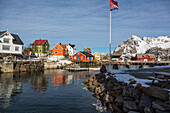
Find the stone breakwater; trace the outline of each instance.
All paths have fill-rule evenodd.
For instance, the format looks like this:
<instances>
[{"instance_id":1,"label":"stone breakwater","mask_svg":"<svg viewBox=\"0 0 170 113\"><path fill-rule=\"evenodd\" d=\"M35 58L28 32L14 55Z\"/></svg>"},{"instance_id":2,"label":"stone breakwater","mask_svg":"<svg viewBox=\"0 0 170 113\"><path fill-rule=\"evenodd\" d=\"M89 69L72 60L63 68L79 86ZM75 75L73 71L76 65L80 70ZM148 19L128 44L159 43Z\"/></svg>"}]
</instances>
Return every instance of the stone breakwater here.
<instances>
[{"instance_id":1,"label":"stone breakwater","mask_svg":"<svg viewBox=\"0 0 170 113\"><path fill-rule=\"evenodd\" d=\"M143 87L140 85L139 84L135 87L131 84L129 84L122 82L119 81L112 76L110 76L106 78L106 75L99 73L100 74L95 74L95 75L85 80L84 83L88 88L91 92L92 91L94 96L101 101L102 105L107 109L107 111L114 113L170 113L170 108L169 91L162 88L153 86L149 87Z\"/></svg>"}]
</instances>

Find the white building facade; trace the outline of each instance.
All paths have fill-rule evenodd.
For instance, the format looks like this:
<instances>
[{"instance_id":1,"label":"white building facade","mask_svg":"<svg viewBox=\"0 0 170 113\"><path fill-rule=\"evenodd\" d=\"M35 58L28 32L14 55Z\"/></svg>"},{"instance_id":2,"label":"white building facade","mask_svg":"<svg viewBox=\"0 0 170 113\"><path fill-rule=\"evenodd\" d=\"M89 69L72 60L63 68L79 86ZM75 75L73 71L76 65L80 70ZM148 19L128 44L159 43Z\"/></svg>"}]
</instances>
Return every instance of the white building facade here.
<instances>
[{"instance_id":1,"label":"white building facade","mask_svg":"<svg viewBox=\"0 0 170 113\"><path fill-rule=\"evenodd\" d=\"M9 33L8 31L2 31L4 32L0 32L0 53L13 54L22 54L22 49L23 43L19 37L18 35Z\"/></svg>"},{"instance_id":2,"label":"white building facade","mask_svg":"<svg viewBox=\"0 0 170 113\"><path fill-rule=\"evenodd\" d=\"M72 57L76 52L76 46L71 44L68 44L67 47L69 56Z\"/></svg>"}]
</instances>

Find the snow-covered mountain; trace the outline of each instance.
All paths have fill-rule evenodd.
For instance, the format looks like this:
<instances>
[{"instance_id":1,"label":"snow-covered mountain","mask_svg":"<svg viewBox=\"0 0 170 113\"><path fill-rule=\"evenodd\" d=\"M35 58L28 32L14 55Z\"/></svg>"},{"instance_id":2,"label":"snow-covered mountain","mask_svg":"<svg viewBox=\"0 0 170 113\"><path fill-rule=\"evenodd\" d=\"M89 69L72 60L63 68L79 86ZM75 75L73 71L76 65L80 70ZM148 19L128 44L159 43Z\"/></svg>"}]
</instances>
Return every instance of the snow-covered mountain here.
<instances>
[{"instance_id":1,"label":"snow-covered mountain","mask_svg":"<svg viewBox=\"0 0 170 113\"><path fill-rule=\"evenodd\" d=\"M115 50L112 52L116 54L133 55L137 53L142 54L143 54L147 52L152 53L152 49L154 52L155 50L154 48L165 51L166 49L166 51L170 50L170 36L161 36L157 38L151 37L143 37L143 39L140 38L134 35L133 34L130 38L122 43L117 47L116 46Z\"/></svg>"}]
</instances>

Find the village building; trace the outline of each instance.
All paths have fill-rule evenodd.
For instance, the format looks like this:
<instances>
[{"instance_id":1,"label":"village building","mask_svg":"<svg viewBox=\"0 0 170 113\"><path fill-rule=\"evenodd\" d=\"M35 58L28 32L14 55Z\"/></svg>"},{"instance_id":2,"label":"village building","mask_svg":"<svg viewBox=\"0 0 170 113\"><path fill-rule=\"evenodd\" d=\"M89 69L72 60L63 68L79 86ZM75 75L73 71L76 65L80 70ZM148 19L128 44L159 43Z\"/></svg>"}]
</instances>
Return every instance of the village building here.
<instances>
[{"instance_id":1,"label":"village building","mask_svg":"<svg viewBox=\"0 0 170 113\"><path fill-rule=\"evenodd\" d=\"M94 61L94 57L91 53L85 52L77 52L77 53L73 55L72 59L74 60L72 61Z\"/></svg>"},{"instance_id":2,"label":"village building","mask_svg":"<svg viewBox=\"0 0 170 113\"><path fill-rule=\"evenodd\" d=\"M122 56L120 55L112 55L111 57L112 61L122 61L124 59L120 57Z\"/></svg>"},{"instance_id":3,"label":"village building","mask_svg":"<svg viewBox=\"0 0 170 113\"><path fill-rule=\"evenodd\" d=\"M22 49L24 44L18 35L16 34L9 33L8 31L3 31L1 32L0 33L0 52L1 56L10 55L8 54L14 55L12 54L17 54L21 55L22 53Z\"/></svg>"},{"instance_id":4,"label":"village building","mask_svg":"<svg viewBox=\"0 0 170 113\"><path fill-rule=\"evenodd\" d=\"M37 57L41 56L45 56L48 55L49 48L50 46L48 40L44 40L38 39L40 40L35 40L32 44L32 49L33 55L34 53Z\"/></svg>"},{"instance_id":5,"label":"village building","mask_svg":"<svg viewBox=\"0 0 170 113\"><path fill-rule=\"evenodd\" d=\"M71 44L68 44L67 47L69 56L72 57L76 52L76 46Z\"/></svg>"},{"instance_id":6,"label":"village building","mask_svg":"<svg viewBox=\"0 0 170 113\"><path fill-rule=\"evenodd\" d=\"M32 50L32 48L26 48L24 49L22 54L25 55L33 55Z\"/></svg>"},{"instance_id":7,"label":"village building","mask_svg":"<svg viewBox=\"0 0 170 113\"><path fill-rule=\"evenodd\" d=\"M54 57L63 58L67 56L68 56L68 52L67 45L65 44L60 44L62 43L58 44L57 44L53 47L52 52L52 56Z\"/></svg>"},{"instance_id":8,"label":"village building","mask_svg":"<svg viewBox=\"0 0 170 113\"><path fill-rule=\"evenodd\" d=\"M85 48L84 47L83 52L86 52L91 53L91 48Z\"/></svg>"},{"instance_id":9,"label":"village building","mask_svg":"<svg viewBox=\"0 0 170 113\"><path fill-rule=\"evenodd\" d=\"M99 61L101 57L99 53L97 52L96 52L93 54L96 61L97 59Z\"/></svg>"},{"instance_id":10,"label":"village building","mask_svg":"<svg viewBox=\"0 0 170 113\"><path fill-rule=\"evenodd\" d=\"M153 54L137 54L135 58L136 58L137 61L156 61L156 56Z\"/></svg>"}]
</instances>

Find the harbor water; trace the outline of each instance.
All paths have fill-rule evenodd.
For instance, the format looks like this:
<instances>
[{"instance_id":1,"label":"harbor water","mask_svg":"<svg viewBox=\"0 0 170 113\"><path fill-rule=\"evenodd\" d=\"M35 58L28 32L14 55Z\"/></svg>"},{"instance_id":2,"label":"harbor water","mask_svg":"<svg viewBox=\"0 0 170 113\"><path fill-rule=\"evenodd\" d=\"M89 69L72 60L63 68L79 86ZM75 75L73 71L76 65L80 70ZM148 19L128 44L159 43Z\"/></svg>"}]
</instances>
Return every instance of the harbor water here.
<instances>
[{"instance_id":1,"label":"harbor water","mask_svg":"<svg viewBox=\"0 0 170 113\"><path fill-rule=\"evenodd\" d=\"M54 70L46 70L42 72L20 73L8 73L0 75L0 113L98 113L102 112L103 113L107 113L107 111L103 108L101 102L94 98L91 92L87 90L85 85L83 83L84 80L100 71L88 71L74 72L70 72L66 70L60 70L56 69ZM163 67L156 67L139 69L131 68L129 69L125 68L121 68L117 70L110 69L111 71L118 80L123 81L128 83L128 79L135 79L137 82L147 86L146 82L147 83L151 83L152 81L146 78L150 76L154 76L153 72L170 72L170 66Z\"/></svg>"},{"instance_id":2,"label":"harbor water","mask_svg":"<svg viewBox=\"0 0 170 113\"><path fill-rule=\"evenodd\" d=\"M26 73L2 74L0 77L0 113L96 113L101 112L106 113L100 102L93 97L91 92L88 91L83 83L83 81L88 77L98 72L90 72L86 71L78 72L69 72L65 70L45 70L44 72L32 73Z\"/></svg>"}]
</instances>

